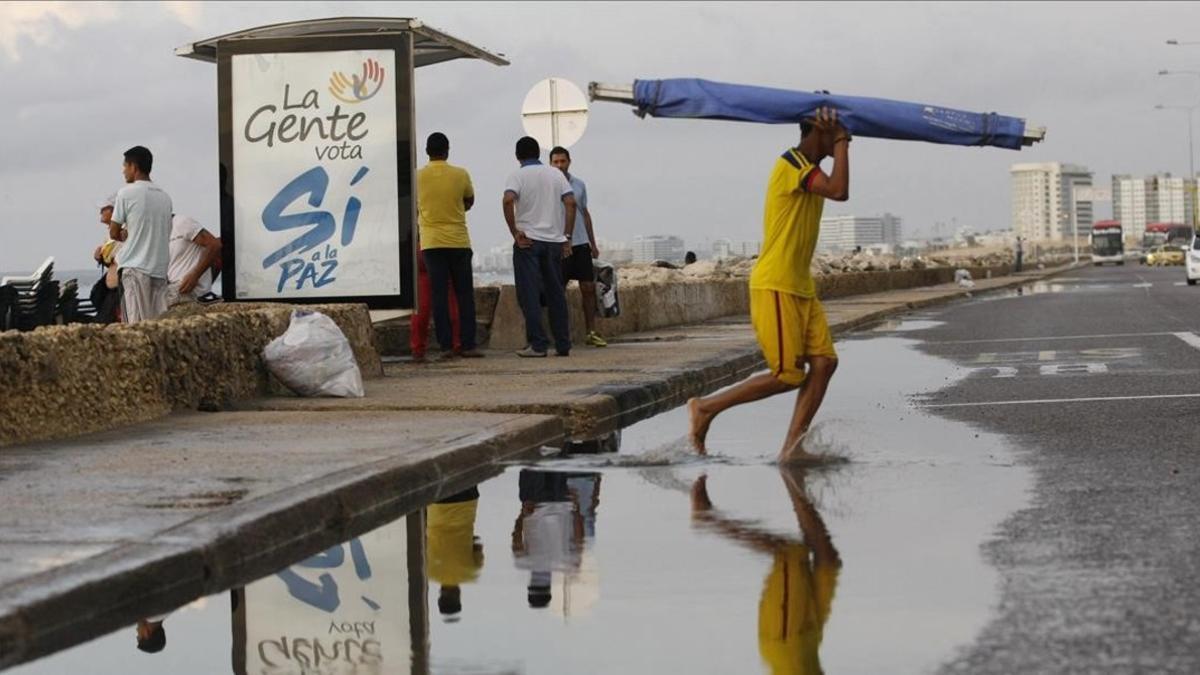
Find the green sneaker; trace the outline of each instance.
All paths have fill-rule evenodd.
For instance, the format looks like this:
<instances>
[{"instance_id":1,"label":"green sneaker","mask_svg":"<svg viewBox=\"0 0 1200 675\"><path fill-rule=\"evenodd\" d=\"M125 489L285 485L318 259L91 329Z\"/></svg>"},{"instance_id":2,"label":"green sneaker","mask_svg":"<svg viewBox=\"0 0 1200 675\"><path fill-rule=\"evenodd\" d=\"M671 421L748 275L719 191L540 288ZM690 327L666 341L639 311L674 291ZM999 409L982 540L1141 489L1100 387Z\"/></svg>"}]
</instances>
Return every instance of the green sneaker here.
<instances>
[{"instance_id":1,"label":"green sneaker","mask_svg":"<svg viewBox=\"0 0 1200 675\"><path fill-rule=\"evenodd\" d=\"M602 338L599 334L594 331L588 333L585 339L586 344L595 347L604 347L608 346L607 341Z\"/></svg>"}]
</instances>

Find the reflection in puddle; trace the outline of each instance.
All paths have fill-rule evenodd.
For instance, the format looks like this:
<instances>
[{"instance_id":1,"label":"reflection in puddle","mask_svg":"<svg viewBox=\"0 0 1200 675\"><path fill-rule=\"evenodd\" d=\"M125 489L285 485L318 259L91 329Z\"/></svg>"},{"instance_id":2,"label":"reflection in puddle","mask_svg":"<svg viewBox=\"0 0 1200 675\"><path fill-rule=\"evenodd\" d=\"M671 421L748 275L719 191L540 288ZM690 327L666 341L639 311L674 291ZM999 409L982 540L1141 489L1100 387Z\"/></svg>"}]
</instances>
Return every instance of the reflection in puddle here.
<instances>
[{"instance_id":1,"label":"reflection in puddle","mask_svg":"<svg viewBox=\"0 0 1200 675\"><path fill-rule=\"evenodd\" d=\"M415 520L404 518L343 544L335 546L262 580L232 592L232 671L237 675L276 673L382 673L386 662L408 662L413 643L411 636L414 616L421 617L423 604L414 612L410 602L413 592L424 587L421 573L409 567L410 530Z\"/></svg>"},{"instance_id":2,"label":"reflection in puddle","mask_svg":"<svg viewBox=\"0 0 1200 675\"><path fill-rule=\"evenodd\" d=\"M913 340L877 336L840 342L842 362L812 436L813 448L850 458L847 465L784 474L772 464L794 403L788 395L728 410L709 435L710 457L698 458L686 448L687 412L680 408L602 438L574 440L551 460L509 468L500 476L233 592L210 598L203 612L190 607L169 616L167 649L151 656L137 652L129 629L13 670L24 675L68 672L193 675L356 675L392 673L791 673L915 673L932 671L981 630L995 597L996 574L981 559L979 548L1006 515L1023 505L1028 477L999 438L913 408L911 397L949 387L967 372L913 348Z\"/></svg>"},{"instance_id":3,"label":"reflection in puddle","mask_svg":"<svg viewBox=\"0 0 1200 675\"><path fill-rule=\"evenodd\" d=\"M426 566L430 582L438 584L437 609L447 622L457 621L462 611L462 585L473 582L477 579L484 562L483 542L474 534L480 494L476 486L458 494L430 505L426 509Z\"/></svg>"},{"instance_id":4,"label":"reflection in puddle","mask_svg":"<svg viewBox=\"0 0 1200 675\"><path fill-rule=\"evenodd\" d=\"M1064 283L1066 279L1060 279L1053 282L1039 281L1001 292L987 294L983 299L1009 298L1030 295L1038 295L1050 293L1103 292L1107 292L1120 287L1127 287L1129 284L1121 285L1106 283Z\"/></svg>"},{"instance_id":5,"label":"reflection in puddle","mask_svg":"<svg viewBox=\"0 0 1200 675\"><path fill-rule=\"evenodd\" d=\"M518 479L521 508L513 528L512 551L516 568L528 573L527 600L531 609L547 609L556 598L553 589L554 574L558 574L560 588L554 610L563 617L585 611L599 598L598 580L593 564L585 571L585 548L594 540L596 516L599 504L600 473L571 473L522 469Z\"/></svg>"},{"instance_id":6,"label":"reflection in puddle","mask_svg":"<svg viewBox=\"0 0 1200 675\"><path fill-rule=\"evenodd\" d=\"M944 325L943 321L911 319L910 317L905 319L886 319L871 329L874 332L908 332L926 330L938 327Z\"/></svg>"},{"instance_id":7,"label":"reflection in puddle","mask_svg":"<svg viewBox=\"0 0 1200 675\"><path fill-rule=\"evenodd\" d=\"M821 673L819 650L826 621L829 617L841 561L823 521L804 491L804 472L783 470L781 475L790 499L802 537L783 535L716 511L708 493L706 476L697 477L691 490L693 519L699 526L772 558L772 566L764 581L758 616L758 645L761 658L772 673Z\"/></svg>"}]
</instances>

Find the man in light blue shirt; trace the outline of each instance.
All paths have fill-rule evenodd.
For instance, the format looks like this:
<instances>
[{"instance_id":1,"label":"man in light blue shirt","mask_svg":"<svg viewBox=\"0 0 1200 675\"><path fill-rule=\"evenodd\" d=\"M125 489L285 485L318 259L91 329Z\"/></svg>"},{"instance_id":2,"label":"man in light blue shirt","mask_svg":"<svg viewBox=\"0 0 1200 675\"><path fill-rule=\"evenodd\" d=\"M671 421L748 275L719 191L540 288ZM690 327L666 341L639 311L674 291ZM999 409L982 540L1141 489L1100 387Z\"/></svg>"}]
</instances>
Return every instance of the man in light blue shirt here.
<instances>
[{"instance_id":1,"label":"man in light blue shirt","mask_svg":"<svg viewBox=\"0 0 1200 675\"><path fill-rule=\"evenodd\" d=\"M564 286L572 279L578 280L586 329L585 343L594 347L605 347L608 343L595 331L595 318L597 314L597 305L593 259L599 256L590 213L586 185L579 177L570 173L571 155L565 147L557 146L550 151L550 164L564 173L573 191L577 205L576 220L571 240L572 248L571 253L563 262L562 278Z\"/></svg>"},{"instance_id":2,"label":"man in light blue shirt","mask_svg":"<svg viewBox=\"0 0 1200 675\"><path fill-rule=\"evenodd\" d=\"M120 271L121 303L123 322L130 323L157 318L167 311L168 268L170 259L169 249L173 207L170 197L149 179L154 156L146 147L136 146L124 152L123 172L127 185L116 194L110 226L110 238L124 241L117 255L116 261Z\"/></svg>"}]
</instances>

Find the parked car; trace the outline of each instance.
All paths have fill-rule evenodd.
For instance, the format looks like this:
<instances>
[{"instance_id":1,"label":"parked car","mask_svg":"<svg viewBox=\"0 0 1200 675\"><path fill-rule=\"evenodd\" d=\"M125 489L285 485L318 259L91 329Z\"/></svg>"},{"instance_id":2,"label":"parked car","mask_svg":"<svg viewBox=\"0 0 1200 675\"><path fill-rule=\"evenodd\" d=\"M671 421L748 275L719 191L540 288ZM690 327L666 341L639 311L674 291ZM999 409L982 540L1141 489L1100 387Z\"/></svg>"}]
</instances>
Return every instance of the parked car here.
<instances>
[{"instance_id":1,"label":"parked car","mask_svg":"<svg viewBox=\"0 0 1200 675\"><path fill-rule=\"evenodd\" d=\"M1188 285L1196 285L1200 278L1200 233L1193 236L1186 258L1186 263L1185 272Z\"/></svg>"},{"instance_id":2,"label":"parked car","mask_svg":"<svg viewBox=\"0 0 1200 675\"><path fill-rule=\"evenodd\" d=\"M1184 265L1185 261L1185 253L1183 248L1176 244L1165 244L1154 247L1148 252L1146 260L1146 265L1157 266Z\"/></svg>"}]
</instances>

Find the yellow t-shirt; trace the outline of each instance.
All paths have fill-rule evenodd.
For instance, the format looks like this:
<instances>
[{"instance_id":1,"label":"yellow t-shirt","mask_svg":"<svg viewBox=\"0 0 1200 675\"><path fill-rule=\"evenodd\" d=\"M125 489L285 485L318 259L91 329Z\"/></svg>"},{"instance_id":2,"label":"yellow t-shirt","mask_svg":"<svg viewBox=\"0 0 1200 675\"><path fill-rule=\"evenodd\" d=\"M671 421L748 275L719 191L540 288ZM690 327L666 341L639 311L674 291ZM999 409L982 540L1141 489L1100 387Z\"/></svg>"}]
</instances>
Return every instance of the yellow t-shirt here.
<instances>
[{"instance_id":1,"label":"yellow t-shirt","mask_svg":"<svg viewBox=\"0 0 1200 675\"><path fill-rule=\"evenodd\" d=\"M476 579L483 564L482 553L477 554L474 547L474 527L479 499L469 501L443 504L434 503L427 507L427 567L429 578L442 585L459 585Z\"/></svg>"},{"instance_id":2,"label":"yellow t-shirt","mask_svg":"<svg viewBox=\"0 0 1200 675\"><path fill-rule=\"evenodd\" d=\"M750 288L783 292L803 297L816 297L816 287L810 273L810 265L818 237L824 198L807 192L808 184L816 167L795 149L789 149L777 160L768 183L764 213L764 239L761 253L750 277Z\"/></svg>"},{"instance_id":3,"label":"yellow t-shirt","mask_svg":"<svg viewBox=\"0 0 1200 675\"><path fill-rule=\"evenodd\" d=\"M838 575L838 567L834 564L820 566L813 569L810 565L808 548L796 542L776 551L772 570L765 581L759 609L759 642L760 654L773 675L819 675L822 671L818 652L823 635L823 628L829 615Z\"/></svg>"},{"instance_id":4,"label":"yellow t-shirt","mask_svg":"<svg viewBox=\"0 0 1200 675\"><path fill-rule=\"evenodd\" d=\"M465 169L451 165L441 160L433 160L417 172L417 200L421 245L423 249L440 248L471 248L466 222L465 198L474 197L473 188L469 174Z\"/></svg>"}]
</instances>

